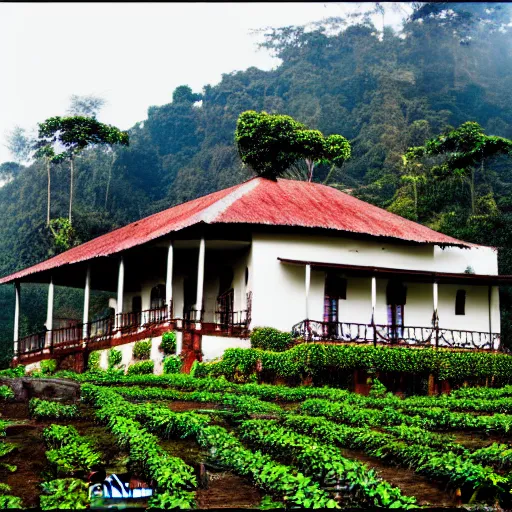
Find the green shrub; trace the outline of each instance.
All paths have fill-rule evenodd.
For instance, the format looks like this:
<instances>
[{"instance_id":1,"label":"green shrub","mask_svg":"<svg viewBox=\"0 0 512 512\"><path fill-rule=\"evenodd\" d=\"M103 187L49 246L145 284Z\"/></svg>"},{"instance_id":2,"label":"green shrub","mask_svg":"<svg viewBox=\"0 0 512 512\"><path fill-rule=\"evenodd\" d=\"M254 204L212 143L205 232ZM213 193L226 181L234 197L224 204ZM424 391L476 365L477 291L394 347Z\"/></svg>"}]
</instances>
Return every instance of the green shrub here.
<instances>
[{"instance_id":1,"label":"green shrub","mask_svg":"<svg viewBox=\"0 0 512 512\"><path fill-rule=\"evenodd\" d=\"M151 350L151 339L146 339L148 340L143 340L136 342L133 348L133 358L139 360L145 360L149 359Z\"/></svg>"},{"instance_id":2,"label":"green shrub","mask_svg":"<svg viewBox=\"0 0 512 512\"><path fill-rule=\"evenodd\" d=\"M150 360L148 361L141 361L133 364L128 367L127 375L135 375L154 374L154 362Z\"/></svg>"},{"instance_id":3,"label":"green shrub","mask_svg":"<svg viewBox=\"0 0 512 512\"><path fill-rule=\"evenodd\" d=\"M23 377L25 374L25 366L23 365L18 365L15 367L2 370L0 370L0 376L7 377L17 378L18 377Z\"/></svg>"},{"instance_id":4,"label":"green shrub","mask_svg":"<svg viewBox=\"0 0 512 512\"><path fill-rule=\"evenodd\" d=\"M250 338L252 348L257 348L270 351L281 352L288 349L292 342L292 337L290 333L281 331L271 327L258 327L253 329Z\"/></svg>"},{"instance_id":5,"label":"green shrub","mask_svg":"<svg viewBox=\"0 0 512 512\"><path fill-rule=\"evenodd\" d=\"M78 479L69 478L59 479L41 483L43 493L40 497L40 505L42 510L63 509L86 509L90 504L88 493L88 484Z\"/></svg>"},{"instance_id":6,"label":"green shrub","mask_svg":"<svg viewBox=\"0 0 512 512\"><path fill-rule=\"evenodd\" d=\"M100 370L100 358L101 356L100 351L94 351L89 354L87 369L92 372L96 372Z\"/></svg>"},{"instance_id":7,"label":"green shrub","mask_svg":"<svg viewBox=\"0 0 512 512\"><path fill-rule=\"evenodd\" d=\"M164 353L166 355L172 355L176 354L176 333L173 331L169 331L164 333L163 332L160 348Z\"/></svg>"},{"instance_id":8,"label":"green shrub","mask_svg":"<svg viewBox=\"0 0 512 512\"><path fill-rule=\"evenodd\" d=\"M0 385L0 399L4 400L14 398L14 394L12 390L9 386L5 385Z\"/></svg>"},{"instance_id":9,"label":"green shrub","mask_svg":"<svg viewBox=\"0 0 512 512\"><path fill-rule=\"evenodd\" d=\"M172 356L169 356L164 359L163 364L164 374L173 374L180 373L183 363L180 357L176 355Z\"/></svg>"},{"instance_id":10,"label":"green shrub","mask_svg":"<svg viewBox=\"0 0 512 512\"><path fill-rule=\"evenodd\" d=\"M54 359L47 359L49 360L44 360L40 362L41 374L44 375L50 375L54 374L57 370L57 361Z\"/></svg>"},{"instance_id":11,"label":"green shrub","mask_svg":"<svg viewBox=\"0 0 512 512\"><path fill-rule=\"evenodd\" d=\"M32 398L29 403L29 413L31 417L38 419L50 419L71 418L75 418L80 414L76 405L64 405L57 402L43 400L36 398Z\"/></svg>"},{"instance_id":12,"label":"green shrub","mask_svg":"<svg viewBox=\"0 0 512 512\"><path fill-rule=\"evenodd\" d=\"M121 365L122 357L122 353L121 351L114 348L111 348L108 353L108 369L112 369L116 368L120 363Z\"/></svg>"}]
</instances>

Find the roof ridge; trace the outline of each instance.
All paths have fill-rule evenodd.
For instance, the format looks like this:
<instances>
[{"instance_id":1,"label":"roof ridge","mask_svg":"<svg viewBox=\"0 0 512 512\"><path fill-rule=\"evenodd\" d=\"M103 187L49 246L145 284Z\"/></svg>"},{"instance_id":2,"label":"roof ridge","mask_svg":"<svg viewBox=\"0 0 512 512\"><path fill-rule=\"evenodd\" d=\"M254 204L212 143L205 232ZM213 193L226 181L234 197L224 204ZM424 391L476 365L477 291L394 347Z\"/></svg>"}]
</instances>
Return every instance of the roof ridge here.
<instances>
[{"instance_id":1,"label":"roof ridge","mask_svg":"<svg viewBox=\"0 0 512 512\"><path fill-rule=\"evenodd\" d=\"M198 219L208 224L214 222L218 218L231 206L239 199L256 188L261 182L259 179L255 179L253 178L241 184L234 190L227 195L219 199L195 215Z\"/></svg>"}]
</instances>

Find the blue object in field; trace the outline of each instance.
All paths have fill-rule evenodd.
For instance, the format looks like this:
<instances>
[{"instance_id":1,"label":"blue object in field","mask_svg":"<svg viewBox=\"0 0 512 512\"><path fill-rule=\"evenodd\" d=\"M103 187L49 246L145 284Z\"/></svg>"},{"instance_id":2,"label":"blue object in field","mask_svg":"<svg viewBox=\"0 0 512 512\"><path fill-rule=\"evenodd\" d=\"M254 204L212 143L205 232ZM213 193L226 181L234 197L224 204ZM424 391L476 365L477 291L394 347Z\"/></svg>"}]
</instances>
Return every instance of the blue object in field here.
<instances>
[{"instance_id":1,"label":"blue object in field","mask_svg":"<svg viewBox=\"0 0 512 512\"><path fill-rule=\"evenodd\" d=\"M153 489L140 487L134 489L130 489L129 482L122 481L115 473L111 475L106 477L101 483L99 482L91 484L89 488L89 494L90 498L96 497L106 499L118 499L143 498L153 496Z\"/></svg>"}]
</instances>

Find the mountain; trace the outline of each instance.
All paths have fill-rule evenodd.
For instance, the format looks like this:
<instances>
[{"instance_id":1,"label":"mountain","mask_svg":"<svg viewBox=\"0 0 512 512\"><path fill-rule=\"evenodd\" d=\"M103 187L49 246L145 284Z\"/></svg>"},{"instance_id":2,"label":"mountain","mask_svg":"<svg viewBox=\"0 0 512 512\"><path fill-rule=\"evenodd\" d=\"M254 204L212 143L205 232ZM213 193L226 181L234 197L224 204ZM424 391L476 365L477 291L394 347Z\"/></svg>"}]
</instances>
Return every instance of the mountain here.
<instances>
[{"instance_id":1,"label":"mountain","mask_svg":"<svg viewBox=\"0 0 512 512\"><path fill-rule=\"evenodd\" d=\"M428 138L468 121L477 121L489 134L512 138L512 104L509 97L512 74L512 41L510 33L510 8L508 4L431 2L417 4L399 33L388 27L379 32L366 17L329 20L308 31L306 27L287 27L268 30L261 45L283 61L275 70L265 71L254 68L223 75L219 85L206 85L200 94L185 86L177 87L169 104L149 107L147 119L129 129L130 146L110 152L97 149L84 151L76 162L74 226L76 241L82 242L172 205L239 183L253 174L240 163L233 140L238 114L249 109L288 114L304 124L328 134L339 133L351 140L352 156L341 168L317 167L314 180L338 187L370 202L410 217L402 199L411 192L402 179L402 156L408 147L420 145ZM512 190L512 168L508 159L498 159L476 185L481 198L492 206L475 215L468 209L465 185L421 189L417 220L450 235L504 248L500 251L500 272L512 273ZM0 191L0 275L4 275L47 258L57 251L51 234L46 227L46 169L40 161L18 169ZM21 333L42 329L46 310L46 289L36 285L23 287ZM56 164L52 170L52 217L66 216L69 197L69 171L66 164ZM0 342L8 359L12 336L13 292L9 287L0 287ZM56 295L56 316L80 316L81 292L60 289ZM502 292L504 330L509 333L508 306L512 302L508 290ZM105 304L105 296L98 293L92 308L99 313Z\"/></svg>"}]
</instances>

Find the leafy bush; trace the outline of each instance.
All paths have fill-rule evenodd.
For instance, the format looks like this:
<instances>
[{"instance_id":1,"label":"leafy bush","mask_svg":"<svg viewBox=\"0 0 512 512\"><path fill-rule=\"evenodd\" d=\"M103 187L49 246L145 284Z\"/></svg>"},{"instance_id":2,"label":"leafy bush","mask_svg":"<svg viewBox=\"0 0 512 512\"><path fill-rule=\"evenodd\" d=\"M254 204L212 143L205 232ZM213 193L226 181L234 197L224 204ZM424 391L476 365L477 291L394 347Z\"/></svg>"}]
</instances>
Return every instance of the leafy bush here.
<instances>
[{"instance_id":1,"label":"leafy bush","mask_svg":"<svg viewBox=\"0 0 512 512\"><path fill-rule=\"evenodd\" d=\"M381 381L376 378L373 378L371 385L370 391L369 392L369 396L372 398L383 398L385 397L387 393L387 389Z\"/></svg>"},{"instance_id":2,"label":"leafy bush","mask_svg":"<svg viewBox=\"0 0 512 512\"><path fill-rule=\"evenodd\" d=\"M141 375L150 374L154 373L154 362L150 360L151 361L141 361L133 364L128 367L127 375Z\"/></svg>"},{"instance_id":3,"label":"leafy bush","mask_svg":"<svg viewBox=\"0 0 512 512\"><path fill-rule=\"evenodd\" d=\"M29 403L29 412L32 417L38 419L49 419L72 418L77 417L79 413L78 408L74 405L63 405L57 402L43 400L36 398L32 398Z\"/></svg>"},{"instance_id":4,"label":"leafy bush","mask_svg":"<svg viewBox=\"0 0 512 512\"><path fill-rule=\"evenodd\" d=\"M13 378L22 377L25 375L25 366L23 365L18 365L15 367L2 370L0 370L0 376L5 377L9 377Z\"/></svg>"},{"instance_id":5,"label":"leafy bush","mask_svg":"<svg viewBox=\"0 0 512 512\"><path fill-rule=\"evenodd\" d=\"M112 369L116 368L120 363L121 365L122 357L122 353L121 351L114 348L111 348L108 353L108 369Z\"/></svg>"},{"instance_id":6,"label":"leafy bush","mask_svg":"<svg viewBox=\"0 0 512 512\"><path fill-rule=\"evenodd\" d=\"M151 350L151 339L142 340L135 343L133 349L133 358L139 360L145 360L149 359Z\"/></svg>"},{"instance_id":7,"label":"leafy bush","mask_svg":"<svg viewBox=\"0 0 512 512\"><path fill-rule=\"evenodd\" d=\"M279 352L286 350L291 346L292 340L292 335L288 332L283 332L277 329L270 327L257 327L252 330L250 338L251 343L251 347L264 350Z\"/></svg>"},{"instance_id":8,"label":"leafy bush","mask_svg":"<svg viewBox=\"0 0 512 512\"><path fill-rule=\"evenodd\" d=\"M173 356L169 356L165 358L163 362L164 374L173 374L180 373L183 363L180 356L175 355Z\"/></svg>"},{"instance_id":9,"label":"leafy bush","mask_svg":"<svg viewBox=\"0 0 512 512\"><path fill-rule=\"evenodd\" d=\"M75 473L87 471L101 463L101 456L87 439L79 435L75 428L71 426L53 425L43 431L43 436L47 445L52 448L46 452L46 457L56 476L73 476Z\"/></svg>"},{"instance_id":10,"label":"leafy bush","mask_svg":"<svg viewBox=\"0 0 512 512\"><path fill-rule=\"evenodd\" d=\"M89 507L90 503L88 495L88 484L78 479L70 478L58 479L47 482L41 484L44 493L40 497L40 505L42 510L63 509L85 509Z\"/></svg>"},{"instance_id":11,"label":"leafy bush","mask_svg":"<svg viewBox=\"0 0 512 512\"><path fill-rule=\"evenodd\" d=\"M0 509L13 509L11 508L19 509L23 508L23 504L21 499L19 497L8 494L6 494L11 492L11 489L9 485L2 483L0 485Z\"/></svg>"},{"instance_id":12,"label":"leafy bush","mask_svg":"<svg viewBox=\"0 0 512 512\"><path fill-rule=\"evenodd\" d=\"M174 355L176 352L177 340L175 331L169 331L164 333L163 332L160 348L164 353L166 355Z\"/></svg>"},{"instance_id":13,"label":"leafy bush","mask_svg":"<svg viewBox=\"0 0 512 512\"><path fill-rule=\"evenodd\" d=\"M341 374L356 370L373 370L377 372L400 372L423 375L433 374L440 380L450 379L459 382L469 378L495 378L495 382L502 383L512 382L512 357L506 354L426 348L416 351L405 347L390 347L362 345L328 345L312 343L299 345L280 353L251 348L247 349L236 348L226 350L221 361L212 363L200 363L197 368L196 375L200 372L200 376L223 376L232 380L240 374L247 378L254 372L259 360L263 371L276 377L295 379L311 376L316 384L335 372Z\"/></svg>"},{"instance_id":14,"label":"leafy bush","mask_svg":"<svg viewBox=\"0 0 512 512\"><path fill-rule=\"evenodd\" d=\"M14 394L12 390L9 386L5 385L0 385L0 399L7 400L5 399L10 399L14 398Z\"/></svg>"},{"instance_id":15,"label":"leafy bush","mask_svg":"<svg viewBox=\"0 0 512 512\"><path fill-rule=\"evenodd\" d=\"M54 374L57 370L57 361L54 359L47 359L49 360L45 360L41 361L40 366L42 376L43 375L50 375Z\"/></svg>"},{"instance_id":16,"label":"leafy bush","mask_svg":"<svg viewBox=\"0 0 512 512\"><path fill-rule=\"evenodd\" d=\"M101 355L100 351L94 351L89 354L87 369L88 367L88 371L95 372L100 371L100 361Z\"/></svg>"}]
</instances>

